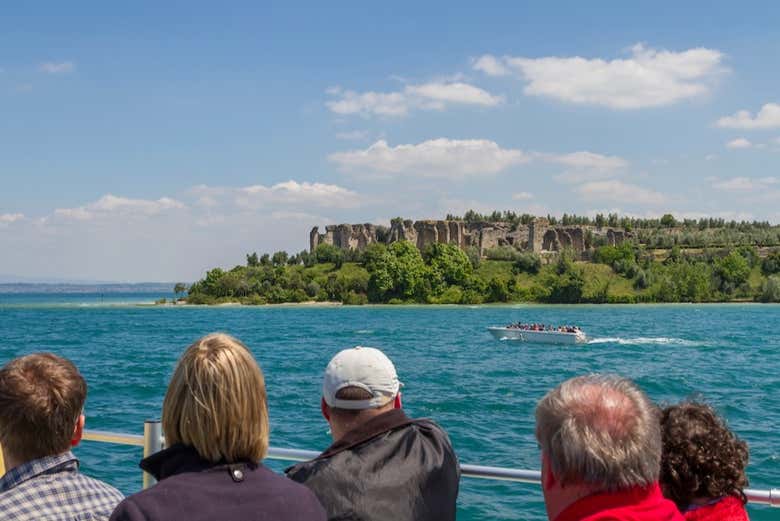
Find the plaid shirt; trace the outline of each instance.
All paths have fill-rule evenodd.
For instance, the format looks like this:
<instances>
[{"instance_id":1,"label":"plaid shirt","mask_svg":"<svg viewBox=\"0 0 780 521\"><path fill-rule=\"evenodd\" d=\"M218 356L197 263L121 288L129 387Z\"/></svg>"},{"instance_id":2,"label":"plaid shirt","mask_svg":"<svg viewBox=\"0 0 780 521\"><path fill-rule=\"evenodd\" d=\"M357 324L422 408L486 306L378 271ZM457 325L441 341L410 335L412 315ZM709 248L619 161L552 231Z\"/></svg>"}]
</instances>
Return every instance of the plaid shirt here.
<instances>
[{"instance_id":1,"label":"plaid shirt","mask_svg":"<svg viewBox=\"0 0 780 521\"><path fill-rule=\"evenodd\" d=\"M108 519L112 511L123 498L122 494L114 488L102 482L86 476L78 472L78 460L70 451L60 455L41 458L27 462L12 469L0 478L0 518L5 521L103 521Z\"/></svg>"}]
</instances>

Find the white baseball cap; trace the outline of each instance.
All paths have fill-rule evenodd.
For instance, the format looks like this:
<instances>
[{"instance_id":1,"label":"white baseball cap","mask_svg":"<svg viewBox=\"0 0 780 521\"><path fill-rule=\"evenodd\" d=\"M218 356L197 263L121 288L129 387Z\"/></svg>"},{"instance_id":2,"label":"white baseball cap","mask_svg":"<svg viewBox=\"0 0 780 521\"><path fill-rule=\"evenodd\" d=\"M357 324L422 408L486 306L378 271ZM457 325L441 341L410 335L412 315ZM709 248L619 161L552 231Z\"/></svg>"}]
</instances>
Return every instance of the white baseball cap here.
<instances>
[{"instance_id":1,"label":"white baseball cap","mask_svg":"<svg viewBox=\"0 0 780 521\"><path fill-rule=\"evenodd\" d=\"M328 406L344 409L359 410L383 406L397 395L402 384L399 380L393 363L386 355L376 348L358 346L353 348L342 350L332 358L325 370L322 395ZM370 392L373 398L365 400L343 400L336 398L337 391L347 387L357 387Z\"/></svg>"}]
</instances>

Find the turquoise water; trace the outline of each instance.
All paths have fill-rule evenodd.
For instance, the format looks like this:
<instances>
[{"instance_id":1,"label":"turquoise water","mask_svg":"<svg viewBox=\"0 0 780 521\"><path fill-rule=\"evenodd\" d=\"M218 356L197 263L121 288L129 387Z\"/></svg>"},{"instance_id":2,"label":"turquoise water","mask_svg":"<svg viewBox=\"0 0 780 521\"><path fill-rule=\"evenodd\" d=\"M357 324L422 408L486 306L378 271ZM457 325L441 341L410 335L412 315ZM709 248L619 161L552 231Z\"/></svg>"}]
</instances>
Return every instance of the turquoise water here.
<instances>
[{"instance_id":1,"label":"turquoise water","mask_svg":"<svg viewBox=\"0 0 780 521\"><path fill-rule=\"evenodd\" d=\"M697 392L713 403L751 447L750 481L754 488L780 487L780 305L380 307L311 308L299 307L143 307L130 303L154 301L159 295L136 295L101 297L97 295L45 296L0 295L0 363L33 351L50 350L74 360L88 381L87 428L141 433L143 419L158 416L167 381L182 349L202 334L219 330L238 336L253 349L267 377L273 446L318 450L330 444L326 425L319 412L320 375L330 357L345 346L368 345L382 348L394 361L404 385L404 404L410 415L432 417L447 429L462 462L521 468L539 468L539 455L533 432L534 403L550 388L570 376L596 371L620 373L636 380L656 401L672 402ZM459 501L459 520L545 519L540 489L533 485L463 479ZM87 442L77 449L84 470L131 493L140 489L139 449ZM595 340L584 346L544 346L493 341L485 327L519 320L535 322L579 324ZM778 519L778 510L751 506L751 520ZM281 471L286 465L272 461L271 468Z\"/></svg>"}]
</instances>

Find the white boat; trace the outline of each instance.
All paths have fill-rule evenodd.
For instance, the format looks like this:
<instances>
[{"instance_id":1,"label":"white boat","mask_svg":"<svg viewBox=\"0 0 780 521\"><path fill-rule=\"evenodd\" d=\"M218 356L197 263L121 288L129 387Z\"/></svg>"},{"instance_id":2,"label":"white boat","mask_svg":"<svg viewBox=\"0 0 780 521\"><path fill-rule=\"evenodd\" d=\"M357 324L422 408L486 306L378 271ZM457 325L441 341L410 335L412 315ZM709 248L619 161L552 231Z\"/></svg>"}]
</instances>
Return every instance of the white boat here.
<instances>
[{"instance_id":1,"label":"white boat","mask_svg":"<svg viewBox=\"0 0 780 521\"><path fill-rule=\"evenodd\" d=\"M588 340L585 333L580 330L573 332L567 332L555 330L534 330L511 327L488 327L488 331L498 340L508 340L538 343L573 344L584 343Z\"/></svg>"}]
</instances>

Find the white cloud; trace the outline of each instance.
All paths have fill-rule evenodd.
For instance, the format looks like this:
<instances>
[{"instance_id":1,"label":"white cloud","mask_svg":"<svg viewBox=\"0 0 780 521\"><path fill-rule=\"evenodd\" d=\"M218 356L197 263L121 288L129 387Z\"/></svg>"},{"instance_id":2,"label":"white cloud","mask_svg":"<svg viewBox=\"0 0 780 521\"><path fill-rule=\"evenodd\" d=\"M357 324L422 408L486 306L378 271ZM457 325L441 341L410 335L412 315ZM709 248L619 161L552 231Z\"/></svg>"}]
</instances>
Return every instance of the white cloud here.
<instances>
[{"instance_id":1,"label":"white cloud","mask_svg":"<svg viewBox=\"0 0 780 521\"><path fill-rule=\"evenodd\" d=\"M290 180L285 182L278 183L269 187L262 185L253 185L238 189L236 201L240 206L251 207L256 207L260 205L275 204L291 205L310 204L323 207L330 207L347 208L356 206L359 202L358 193L333 184L301 182Z\"/></svg>"},{"instance_id":2,"label":"white cloud","mask_svg":"<svg viewBox=\"0 0 780 521\"><path fill-rule=\"evenodd\" d=\"M57 74L68 73L72 72L75 68L75 64L69 60L64 62L44 62L39 65L39 71L49 74Z\"/></svg>"},{"instance_id":3,"label":"white cloud","mask_svg":"<svg viewBox=\"0 0 780 521\"><path fill-rule=\"evenodd\" d=\"M680 52L657 50L637 44L630 48L630 58L609 60L578 57L545 57L541 58L505 57L500 59L503 65L518 72L527 83L524 89L525 94L545 97L576 104L598 105L616 109L635 109L668 105L687 99L706 95L714 78L725 70L722 66L723 54L715 49L695 48ZM499 60L488 54L480 65Z\"/></svg>"},{"instance_id":4,"label":"white cloud","mask_svg":"<svg viewBox=\"0 0 780 521\"><path fill-rule=\"evenodd\" d=\"M387 93L370 91L361 93L350 90L343 90L337 87L328 89L327 93L337 99L326 102L326 106L334 113L345 115L400 117L405 116L413 109L428 110L442 110L453 104L491 107L503 103L503 97L495 96L484 90L469 84L458 81L449 82L432 82L416 85L408 85L401 91Z\"/></svg>"},{"instance_id":5,"label":"white cloud","mask_svg":"<svg viewBox=\"0 0 780 521\"><path fill-rule=\"evenodd\" d=\"M342 171L386 175L414 175L430 177L458 177L488 175L497 173L513 165L529 162L530 157L521 150L513 149L503 149L493 141L476 139L470 140L454 140L440 138L422 142L418 144L403 144L391 148L385 140L377 141L366 149L335 153L329 156L329 160L336 164Z\"/></svg>"},{"instance_id":6,"label":"white cloud","mask_svg":"<svg viewBox=\"0 0 780 521\"><path fill-rule=\"evenodd\" d=\"M713 187L718 190L727 191L746 191L763 190L774 185L780 184L780 179L775 177L751 178L741 176L727 179L717 180L713 183Z\"/></svg>"},{"instance_id":7,"label":"white cloud","mask_svg":"<svg viewBox=\"0 0 780 521\"><path fill-rule=\"evenodd\" d=\"M500 59L488 54L486 54L473 61L472 65L473 69L481 71L490 76L504 76L509 74L510 72Z\"/></svg>"},{"instance_id":8,"label":"white cloud","mask_svg":"<svg viewBox=\"0 0 780 521\"><path fill-rule=\"evenodd\" d=\"M24 219L24 215L21 213L7 213L3 214L0 214L0 227L8 226L13 223Z\"/></svg>"},{"instance_id":9,"label":"white cloud","mask_svg":"<svg viewBox=\"0 0 780 521\"><path fill-rule=\"evenodd\" d=\"M619 169L628 166L628 161L618 156L608 156L587 151L580 151L572 153L558 155L548 154L541 155L544 161L563 165L572 168L590 169L604 171Z\"/></svg>"},{"instance_id":10,"label":"white cloud","mask_svg":"<svg viewBox=\"0 0 780 521\"><path fill-rule=\"evenodd\" d=\"M585 183L579 186L575 189L584 199L596 201L608 201L622 203L629 201L635 204L646 205L660 205L665 203L669 200L665 195L653 190L624 182L620 180L605 180L603 181L594 181Z\"/></svg>"},{"instance_id":11,"label":"white cloud","mask_svg":"<svg viewBox=\"0 0 780 521\"><path fill-rule=\"evenodd\" d=\"M519 201L524 201L533 199L534 195L528 192L519 192L512 195L512 200Z\"/></svg>"},{"instance_id":12,"label":"white cloud","mask_svg":"<svg viewBox=\"0 0 780 521\"><path fill-rule=\"evenodd\" d=\"M749 148L753 146L751 142L744 138L737 138L733 140L726 143L726 147L730 149L744 149Z\"/></svg>"},{"instance_id":13,"label":"white cloud","mask_svg":"<svg viewBox=\"0 0 780 521\"><path fill-rule=\"evenodd\" d=\"M730 116L724 117L717 120L716 125L723 128L748 129L761 129L780 128L780 104L772 103L766 103L754 117L748 110L741 110Z\"/></svg>"},{"instance_id":14,"label":"white cloud","mask_svg":"<svg viewBox=\"0 0 780 521\"><path fill-rule=\"evenodd\" d=\"M155 200L134 199L116 196L108 194L95 201L81 207L56 209L54 214L63 218L77 220L88 220L98 216L119 215L153 216L165 211L185 208L184 204L176 200L166 197Z\"/></svg>"}]
</instances>

